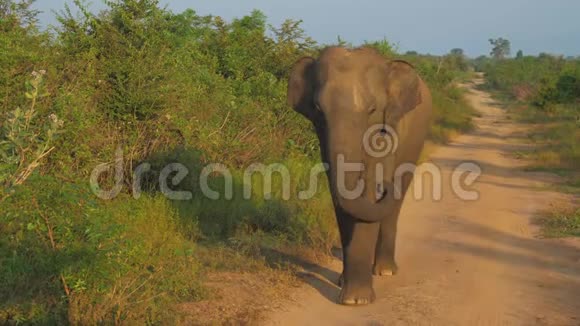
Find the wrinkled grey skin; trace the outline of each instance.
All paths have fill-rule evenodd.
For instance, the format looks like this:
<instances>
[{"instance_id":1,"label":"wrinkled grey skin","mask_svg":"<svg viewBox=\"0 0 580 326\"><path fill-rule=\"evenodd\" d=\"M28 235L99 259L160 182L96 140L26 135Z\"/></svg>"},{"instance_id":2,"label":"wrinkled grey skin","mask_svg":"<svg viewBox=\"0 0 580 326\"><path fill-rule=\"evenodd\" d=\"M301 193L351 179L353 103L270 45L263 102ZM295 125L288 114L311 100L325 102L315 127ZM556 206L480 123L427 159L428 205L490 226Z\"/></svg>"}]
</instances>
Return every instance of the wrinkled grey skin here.
<instances>
[{"instance_id":1,"label":"wrinkled grey skin","mask_svg":"<svg viewBox=\"0 0 580 326\"><path fill-rule=\"evenodd\" d=\"M422 150L429 127L432 109L431 93L410 64L399 60L388 61L372 49L366 48L351 50L338 47L331 47L322 51L318 59L306 57L296 62L290 75L287 95L289 104L313 123L320 142L322 160L329 165L328 176L343 248L343 273L339 282L342 288L338 303L349 305L361 305L373 302L375 298L372 282L372 275L393 275L398 271L394 256L398 216L404 196L413 177L411 173L404 174L398 189L400 196L395 196L394 174L397 167L405 163L416 163ZM368 128L377 124L384 124L396 129L399 145L396 151L383 157L375 158L367 153L362 145L364 135ZM364 181L364 190L358 198L344 198L339 191L339 175L337 159L340 153L346 162L364 163L364 172L344 172L343 182L348 190L354 189L360 181ZM376 163L382 163L382 179L377 181Z\"/></svg>"}]
</instances>

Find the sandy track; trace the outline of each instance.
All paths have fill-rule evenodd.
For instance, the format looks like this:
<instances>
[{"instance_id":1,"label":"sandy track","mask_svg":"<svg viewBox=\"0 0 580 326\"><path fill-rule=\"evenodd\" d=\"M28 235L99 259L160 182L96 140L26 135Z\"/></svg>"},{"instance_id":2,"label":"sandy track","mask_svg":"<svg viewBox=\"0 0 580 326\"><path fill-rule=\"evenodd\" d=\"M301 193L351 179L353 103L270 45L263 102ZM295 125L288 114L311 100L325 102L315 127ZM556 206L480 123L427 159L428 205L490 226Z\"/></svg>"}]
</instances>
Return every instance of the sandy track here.
<instances>
[{"instance_id":1,"label":"sandy track","mask_svg":"<svg viewBox=\"0 0 580 326\"><path fill-rule=\"evenodd\" d=\"M547 174L522 172L523 162L513 159L510 154L524 146L519 138L525 135L525 126L514 124L486 93L476 90L469 84L470 92L468 97L481 116L475 119L477 127L474 132L459 137L449 145L438 148L431 156L431 162L439 166L443 173L442 199L438 201L429 199L417 200L408 195L400 218L397 254L400 273L393 277L374 278L377 301L372 305L361 307L345 307L334 303L339 291L333 283L338 277L341 265L338 258L328 266L319 266L307 271L310 276L305 278L307 285L296 294L284 310L272 312L266 322L272 325L580 325L580 242L572 239L554 240L538 239L538 229L532 224L532 218L543 210L569 199L545 189L555 178ZM477 201L462 201L452 192L450 184L451 171L463 161L474 161L482 167L483 174L472 188L480 193ZM431 198L429 188L424 186L426 198Z\"/></svg>"}]
</instances>

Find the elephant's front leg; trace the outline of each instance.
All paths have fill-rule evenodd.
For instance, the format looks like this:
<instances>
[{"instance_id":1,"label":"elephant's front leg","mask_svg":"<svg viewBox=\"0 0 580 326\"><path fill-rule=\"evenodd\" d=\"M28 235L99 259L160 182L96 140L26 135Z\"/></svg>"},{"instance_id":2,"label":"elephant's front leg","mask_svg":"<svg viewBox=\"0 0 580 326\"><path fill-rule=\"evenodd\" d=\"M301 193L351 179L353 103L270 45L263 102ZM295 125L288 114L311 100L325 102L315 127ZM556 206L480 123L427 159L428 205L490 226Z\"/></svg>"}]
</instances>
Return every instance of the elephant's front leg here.
<instances>
[{"instance_id":1,"label":"elephant's front leg","mask_svg":"<svg viewBox=\"0 0 580 326\"><path fill-rule=\"evenodd\" d=\"M373 270L373 275L384 276L391 276L396 274L398 269L395 259L396 236L397 232L398 217L400 212L401 204L397 203L391 214L380 223L380 229L376 246Z\"/></svg>"},{"instance_id":2,"label":"elephant's front leg","mask_svg":"<svg viewBox=\"0 0 580 326\"><path fill-rule=\"evenodd\" d=\"M339 303L347 305L362 305L372 303L375 299L375 294L372 285L372 267L376 242L374 240L378 235L379 227L379 223L369 223L361 222L345 214L340 214L338 221L341 229L341 234L343 249L343 273L341 282L342 289L339 298Z\"/></svg>"},{"instance_id":3,"label":"elephant's front leg","mask_svg":"<svg viewBox=\"0 0 580 326\"><path fill-rule=\"evenodd\" d=\"M392 210L381 223L375 251L375 257L373 269L373 274L380 276L391 276L396 274L398 270L398 267L395 260L395 252L397 231L398 219L403 203L403 201L413 179L413 175L409 174L403 175L401 187L402 194L401 198L396 201Z\"/></svg>"}]
</instances>

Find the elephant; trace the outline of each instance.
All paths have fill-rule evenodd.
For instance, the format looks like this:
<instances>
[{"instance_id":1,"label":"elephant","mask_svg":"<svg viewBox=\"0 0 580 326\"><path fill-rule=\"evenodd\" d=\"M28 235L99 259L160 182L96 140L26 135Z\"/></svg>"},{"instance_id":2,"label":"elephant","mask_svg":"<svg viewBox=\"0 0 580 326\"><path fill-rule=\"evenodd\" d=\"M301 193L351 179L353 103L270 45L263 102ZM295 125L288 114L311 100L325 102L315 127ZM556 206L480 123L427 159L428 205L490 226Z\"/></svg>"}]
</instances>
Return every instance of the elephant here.
<instances>
[{"instance_id":1,"label":"elephant","mask_svg":"<svg viewBox=\"0 0 580 326\"><path fill-rule=\"evenodd\" d=\"M398 167L410 164L414 167L420 157L431 121L432 111L432 100L430 90L411 64L402 60L388 60L373 48L365 47L353 49L335 46L322 49L317 59L308 56L300 59L293 66L289 76L287 94L288 104L312 123L320 144L321 160L327 165L326 175L328 179L342 246L343 270L338 283L341 288L338 303L346 305L363 305L372 303L376 297L373 287L373 274L377 276L395 275L398 269L395 259L395 250L398 219L404 197L413 178L413 170L397 179ZM389 151L380 152L368 147L388 147L392 145ZM371 138L368 131L375 132Z\"/></svg>"}]
</instances>

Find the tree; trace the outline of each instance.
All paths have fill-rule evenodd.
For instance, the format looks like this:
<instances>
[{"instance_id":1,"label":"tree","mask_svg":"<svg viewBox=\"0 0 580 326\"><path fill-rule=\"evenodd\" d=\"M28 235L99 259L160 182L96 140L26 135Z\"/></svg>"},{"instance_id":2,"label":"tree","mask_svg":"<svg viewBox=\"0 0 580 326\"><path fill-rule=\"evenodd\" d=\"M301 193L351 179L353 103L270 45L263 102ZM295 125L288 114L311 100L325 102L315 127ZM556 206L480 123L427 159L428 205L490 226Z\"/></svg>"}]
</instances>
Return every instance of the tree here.
<instances>
[{"instance_id":1,"label":"tree","mask_svg":"<svg viewBox=\"0 0 580 326\"><path fill-rule=\"evenodd\" d=\"M464 52L464 50L460 48L455 48L451 50L449 54L445 56L445 60L449 66L453 69L456 69L462 71L467 71L469 67L469 65L466 59Z\"/></svg>"},{"instance_id":2,"label":"tree","mask_svg":"<svg viewBox=\"0 0 580 326\"><path fill-rule=\"evenodd\" d=\"M523 58L524 54L523 56L523 51L521 50L519 50L516 55L516 59L520 59Z\"/></svg>"},{"instance_id":3,"label":"tree","mask_svg":"<svg viewBox=\"0 0 580 326\"><path fill-rule=\"evenodd\" d=\"M305 55L312 55L316 46L316 41L307 35L301 25L303 20L296 20L286 19L279 28L272 26L270 28L275 37L273 49L270 54L269 64L272 66L268 70L281 79L286 77L295 61L299 58Z\"/></svg>"},{"instance_id":4,"label":"tree","mask_svg":"<svg viewBox=\"0 0 580 326\"><path fill-rule=\"evenodd\" d=\"M336 45L338 46L347 47L352 47L352 44L346 41L339 35L337 35L337 41Z\"/></svg>"},{"instance_id":5,"label":"tree","mask_svg":"<svg viewBox=\"0 0 580 326\"><path fill-rule=\"evenodd\" d=\"M9 26L13 27L16 26L29 27L35 25L37 21L38 10L32 9L32 6L35 0L22 0L18 1L10 0L0 0L0 23L3 31Z\"/></svg>"},{"instance_id":6,"label":"tree","mask_svg":"<svg viewBox=\"0 0 580 326\"><path fill-rule=\"evenodd\" d=\"M474 59L472 62L476 71L481 72L485 71L485 69L488 64L490 60L487 56L483 55L481 55Z\"/></svg>"},{"instance_id":7,"label":"tree","mask_svg":"<svg viewBox=\"0 0 580 326\"><path fill-rule=\"evenodd\" d=\"M385 38L383 38L383 40L371 42L365 41L365 46L368 46L374 48L381 54L384 56L388 57L392 57L396 54L396 50L394 45L391 43Z\"/></svg>"},{"instance_id":8,"label":"tree","mask_svg":"<svg viewBox=\"0 0 580 326\"><path fill-rule=\"evenodd\" d=\"M464 55L464 50L460 48L455 48L451 50L450 49L450 53L451 55L463 57Z\"/></svg>"},{"instance_id":9,"label":"tree","mask_svg":"<svg viewBox=\"0 0 580 326\"><path fill-rule=\"evenodd\" d=\"M240 29L245 30L249 32L255 31L259 31L263 33L266 29L266 24L267 18L264 13L258 10L253 10L250 15L245 16L241 18L234 19L231 25L233 29Z\"/></svg>"},{"instance_id":10,"label":"tree","mask_svg":"<svg viewBox=\"0 0 580 326\"><path fill-rule=\"evenodd\" d=\"M503 59L509 56L511 52L511 44L509 40L499 37L501 38L493 39L489 39L490 44L492 45L492 49L490 53L491 56L496 59Z\"/></svg>"},{"instance_id":11,"label":"tree","mask_svg":"<svg viewBox=\"0 0 580 326\"><path fill-rule=\"evenodd\" d=\"M39 32L36 24L38 11L32 8L33 0L0 0L0 54L0 88L0 115L15 107L23 105L25 100L20 93L12 91L25 84L33 67L40 65L51 52L46 48L49 37L48 33ZM3 116L0 120L0 125L5 121Z\"/></svg>"}]
</instances>

